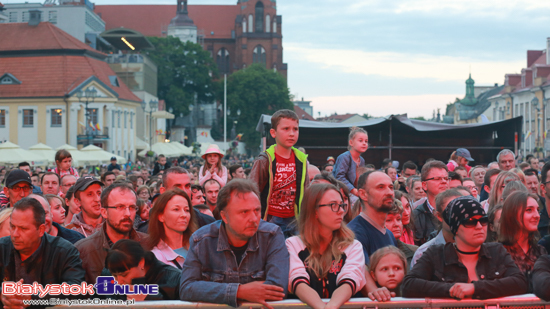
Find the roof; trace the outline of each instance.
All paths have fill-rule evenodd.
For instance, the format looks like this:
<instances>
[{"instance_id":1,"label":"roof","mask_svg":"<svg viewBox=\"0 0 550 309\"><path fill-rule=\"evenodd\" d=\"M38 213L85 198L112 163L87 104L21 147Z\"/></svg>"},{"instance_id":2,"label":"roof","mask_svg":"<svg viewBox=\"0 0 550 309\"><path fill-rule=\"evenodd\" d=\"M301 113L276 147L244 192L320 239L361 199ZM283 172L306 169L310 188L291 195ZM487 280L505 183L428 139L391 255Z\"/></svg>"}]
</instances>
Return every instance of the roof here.
<instances>
[{"instance_id":1,"label":"roof","mask_svg":"<svg viewBox=\"0 0 550 309\"><path fill-rule=\"evenodd\" d=\"M10 85L0 85L0 93L2 93L2 97L60 97L64 96L76 88L82 83L92 76L96 77L119 95L119 99L141 102L120 79L119 82L119 87L111 85L109 76L116 76L116 74L109 66L106 62L91 57L81 56L57 55L57 56L8 57L0 58L0 76L6 73L10 73L20 80L22 84Z\"/></svg>"},{"instance_id":2,"label":"roof","mask_svg":"<svg viewBox=\"0 0 550 309\"><path fill-rule=\"evenodd\" d=\"M504 88L504 86L500 86L484 92L479 95L476 99L477 104L472 105L458 104L455 111L459 113L459 120L466 120L475 119L478 117L491 106L491 104L488 99L500 93Z\"/></svg>"},{"instance_id":3,"label":"roof","mask_svg":"<svg viewBox=\"0 0 550 309\"><path fill-rule=\"evenodd\" d=\"M296 114L297 114L299 119L303 119L313 121L315 121L315 119L301 108L299 106L295 105L294 106L294 110Z\"/></svg>"},{"instance_id":4,"label":"roof","mask_svg":"<svg viewBox=\"0 0 550 309\"><path fill-rule=\"evenodd\" d=\"M132 29L140 32L146 36L152 36L159 37L167 35L162 31L166 31L170 22L177 14L177 5L95 5L95 12L106 22L106 30L123 27ZM206 39L231 39L235 24L235 20L240 11L239 5L188 5L188 15L194 22L198 30L203 32Z\"/></svg>"},{"instance_id":5,"label":"roof","mask_svg":"<svg viewBox=\"0 0 550 309\"><path fill-rule=\"evenodd\" d=\"M49 22L42 22L36 26L31 26L26 23L6 23L0 24L2 38L0 41L0 51L24 51L47 50L85 50L100 55L106 55L85 44Z\"/></svg>"},{"instance_id":6,"label":"roof","mask_svg":"<svg viewBox=\"0 0 550 309\"><path fill-rule=\"evenodd\" d=\"M358 114L351 114L347 113L349 114L340 114L342 115L334 114L326 117L318 118L319 121L327 121L332 122L336 121L337 122L341 122L346 120Z\"/></svg>"}]
</instances>

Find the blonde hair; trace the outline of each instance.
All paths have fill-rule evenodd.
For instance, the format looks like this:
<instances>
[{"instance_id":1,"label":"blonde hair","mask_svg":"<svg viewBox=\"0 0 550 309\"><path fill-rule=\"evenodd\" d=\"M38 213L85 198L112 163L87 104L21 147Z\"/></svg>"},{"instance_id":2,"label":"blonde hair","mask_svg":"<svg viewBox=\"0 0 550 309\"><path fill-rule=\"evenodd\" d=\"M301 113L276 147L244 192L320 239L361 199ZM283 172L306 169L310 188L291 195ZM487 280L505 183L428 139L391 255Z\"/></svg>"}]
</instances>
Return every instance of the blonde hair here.
<instances>
[{"instance_id":1,"label":"blonde hair","mask_svg":"<svg viewBox=\"0 0 550 309\"><path fill-rule=\"evenodd\" d=\"M370 265L369 269L371 273L375 272L376 268L382 259L386 256L392 254L396 255L401 261L403 264L403 268L406 276L407 272L407 261L405 256L403 252L394 246L387 246L377 250L371 255L369 259L370 261Z\"/></svg>"},{"instance_id":2,"label":"blonde hair","mask_svg":"<svg viewBox=\"0 0 550 309\"><path fill-rule=\"evenodd\" d=\"M349 141L353 140L356 134L357 135L359 133L363 133L368 136L368 135L367 131L362 128L356 126L352 126L351 128L350 126L350 132L348 138L348 150L351 150L351 146L349 146Z\"/></svg>"},{"instance_id":3,"label":"blonde hair","mask_svg":"<svg viewBox=\"0 0 550 309\"><path fill-rule=\"evenodd\" d=\"M13 208L7 208L1 211L0 212L0 225L2 225L5 221L9 219L13 210Z\"/></svg>"},{"instance_id":4,"label":"blonde hair","mask_svg":"<svg viewBox=\"0 0 550 309\"><path fill-rule=\"evenodd\" d=\"M511 171L504 171L499 173L491 189L488 200L489 206L488 210L490 210L497 204L501 202L501 197L503 189L505 189L501 187L506 183L515 180L520 181L520 177L515 173Z\"/></svg>"},{"instance_id":5,"label":"blonde hair","mask_svg":"<svg viewBox=\"0 0 550 309\"><path fill-rule=\"evenodd\" d=\"M318 278L325 278L331 268L333 260L339 261L343 252L354 240L354 234L346 225L343 221L340 229L334 231L332 239L325 251L321 254L320 249L321 238L318 229L319 223L316 211L321 200L327 191L334 190L341 196L340 192L333 184L317 183L310 186L306 191L303 199L301 212L299 218L299 227L300 237L304 244L308 249L310 254L305 262Z\"/></svg>"}]
</instances>

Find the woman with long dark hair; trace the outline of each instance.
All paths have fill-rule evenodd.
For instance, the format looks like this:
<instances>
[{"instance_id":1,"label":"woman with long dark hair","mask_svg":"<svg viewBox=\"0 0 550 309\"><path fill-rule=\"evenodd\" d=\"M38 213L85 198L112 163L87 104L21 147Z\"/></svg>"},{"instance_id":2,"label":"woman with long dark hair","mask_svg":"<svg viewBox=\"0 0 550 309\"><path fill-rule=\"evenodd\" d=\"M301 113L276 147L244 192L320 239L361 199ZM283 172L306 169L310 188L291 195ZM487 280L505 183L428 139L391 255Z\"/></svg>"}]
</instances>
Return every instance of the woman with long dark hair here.
<instances>
[{"instance_id":1,"label":"woman with long dark hair","mask_svg":"<svg viewBox=\"0 0 550 309\"><path fill-rule=\"evenodd\" d=\"M350 206L344 203L341 194L337 187L330 184L320 183L312 185L306 190L299 219L299 236L289 237L286 242L290 257L289 291L313 308L338 308L347 301L365 285L365 261L362 246L354 237L353 233L344 223L344 217ZM323 303L322 298L331 298L327 304Z\"/></svg>"},{"instance_id":2,"label":"woman with long dark hair","mask_svg":"<svg viewBox=\"0 0 550 309\"><path fill-rule=\"evenodd\" d=\"M503 244L520 270L526 275L527 280L531 283L531 272L537 259L542 255L547 255L545 248L537 244L538 239L538 224L540 220L538 198L536 195L521 191L515 191L505 199L500 220L498 237L498 241ZM532 292L531 284L528 292Z\"/></svg>"},{"instance_id":3,"label":"woman with long dark hair","mask_svg":"<svg viewBox=\"0 0 550 309\"><path fill-rule=\"evenodd\" d=\"M165 192L158 197L149 215L149 242L155 255L160 261L177 268L181 269L187 254L189 247L189 240L191 235L197 228L195 213L192 208L191 201L187 193L182 190L176 188Z\"/></svg>"}]
</instances>

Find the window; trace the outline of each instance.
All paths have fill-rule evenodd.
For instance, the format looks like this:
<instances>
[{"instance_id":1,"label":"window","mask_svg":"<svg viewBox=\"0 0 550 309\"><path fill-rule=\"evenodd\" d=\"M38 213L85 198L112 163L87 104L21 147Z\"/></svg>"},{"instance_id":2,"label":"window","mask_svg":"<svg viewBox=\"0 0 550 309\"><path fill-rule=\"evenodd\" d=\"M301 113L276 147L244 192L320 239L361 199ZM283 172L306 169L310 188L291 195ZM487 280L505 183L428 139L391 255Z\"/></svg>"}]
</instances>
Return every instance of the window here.
<instances>
[{"instance_id":1,"label":"window","mask_svg":"<svg viewBox=\"0 0 550 309\"><path fill-rule=\"evenodd\" d=\"M246 28L247 26L246 17L243 17L242 22L242 29L243 33L246 33L247 29Z\"/></svg>"},{"instance_id":2,"label":"window","mask_svg":"<svg viewBox=\"0 0 550 309\"><path fill-rule=\"evenodd\" d=\"M48 16L48 21L53 24L56 24L57 22L57 11L49 11Z\"/></svg>"},{"instance_id":3,"label":"window","mask_svg":"<svg viewBox=\"0 0 550 309\"><path fill-rule=\"evenodd\" d=\"M277 26L276 15L273 20L273 33L277 33Z\"/></svg>"},{"instance_id":4,"label":"window","mask_svg":"<svg viewBox=\"0 0 550 309\"><path fill-rule=\"evenodd\" d=\"M113 109L112 114L112 126L114 129L115 125L115 112Z\"/></svg>"},{"instance_id":5,"label":"window","mask_svg":"<svg viewBox=\"0 0 550 309\"><path fill-rule=\"evenodd\" d=\"M17 12L9 12L9 22L12 23L18 22L18 19Z\"/></svg>"},{"instance_id":6,"label":"window","mask_svg":"<svg viewBox=\"0 0 550 309\"><path fill-rule=\"evenodd\" d=\"M33 127L34 125L34 110L32 109L23 109L23 127Z\"/></svg>"},{"instance_id":7,"label":"window","mask_svg":"<svg viewBox=\"0 0 550 309\"><path fill-rule=\"evenodd\" d=\"M90 122L95 126L98 122L98 110L96 109L90 109Z\"/></svg>"},{"instance_id":8,"label":"window","mask_svg":"<svg viewBox=\"0 0 550 309\"><path fill-rule=\"evenodd\" d=\"M229 69L230 67L229 62L230 58L229 57L229 53L225 48L221 48L218 52L216 58L216 62L220 73L229 73Z\"/></svg>"},{"instance_id":9,"label":"window","mask_svg":"<svg viewBox=\"0 0 550 309\"><path fill-rule=\"evenodd\" d=\"M133 114L130 114L130 129L133 129Z\"/></svg>"},{"instance_id":10,"label":"window","mask_svg":"<svg viewBox=\"0 0 550 309\"><path fill-rule=\"evenodd\" d=\"M271 21L270 20L270 15L266 15L265 28L266 28L265 32L269 33L271 28L270 25Z\"/></svg>"},{"instance_id":11,"label":"window","mask_svg":"<svg viewBox=\"0 0 550 309\"><path fill-rule=\"evenodd\" d=\"M125 111L124 114L124 128L127 128L127 118L128 112Z\"/></svg>"},{"instance_id":12,"label":"window","mask_svg":"<svg viewBox=\"0 0 550 309\"><path fill-rule=\"evenodd\" d=\"M253 32L253 17L251 13L248 18L248 32Z\"/></svg>"},{"instance_id":13,"label":"window","mask_svg":"<svg viewBox=\"0 0 550 309\"><path fill-rule=\"evenodd\" d=\"M51 117L51 127L61 127L62 125L62 109L51 109L51 113L50 111Z\"/></svg>"},{"instance_id":14,"label":"window","mask_svg":"<svg viewBox=\"0 0 550 309\"><path fill-rule=\"evenodd\" d=\"M264 48L260 45L259 45L254 48L253 57L253 63L260 63L264 65L265 67L266 63L266 53Z\"/></svg>"},{"instance_id":15,"label":"window","mask_svg":"<svg viewBox=\"0 0 550 309\"><path fill-rule=\"evenodd\" d=\"M0 109L0 127L5 128L6 122L6 110L2 109L1 111Z\"/></svg>"},{"instance_id":16,"label":"window","mask_svg":"<svg viewBox=\"0 0 550 309\"><path fill-rule=\"evenodd\" d=\"M264 31L263 26L264 28L264 7L263 3L259 1L256 5L255 8L255 24L256 22L255 32L260 33Z\"/></svg>"},{"instance_id":17,"label":"window","mask_svg":"<svg viewBox=\"0 0 550 309\"><path fill-rule=\"evenodd\" d=\"M29 12L22 12L22 22L28 22L29 20Z\"/></svg>"},{"instance_id":18,"label":"window","mask_svg":"<svg viewBox=\"0 0 550 309\"><path fill-rule=\"evenodd\" d=\"M13 80L8 76L6 76L1 79L3 80L0 80L0 84L13 84Z\"/></svg>"}]
</instances>

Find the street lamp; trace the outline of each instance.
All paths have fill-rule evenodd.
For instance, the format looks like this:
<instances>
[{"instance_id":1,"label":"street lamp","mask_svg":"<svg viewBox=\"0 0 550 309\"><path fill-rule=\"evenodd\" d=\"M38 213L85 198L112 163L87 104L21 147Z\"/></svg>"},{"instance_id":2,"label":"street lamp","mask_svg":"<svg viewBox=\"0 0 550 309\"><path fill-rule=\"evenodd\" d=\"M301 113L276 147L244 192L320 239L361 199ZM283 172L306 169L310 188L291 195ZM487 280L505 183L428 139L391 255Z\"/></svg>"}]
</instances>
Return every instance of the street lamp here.
<instances>
[{"instance_id":1,"label":"street lamp","mask_svg":"<svg viewBox=\"0 0 550 309\"><path fill-rule=\"evenodd\" d=\"M149 146L150 146L149 150L152 151L152 114L158 107L158 101L156 100L150 100L149 105ZM141 105L144 111L144 113L147 106L147 105L143 100L141 104Z\"/></svg>"},{"instance_id":2,"label":"street lamp","mask_svg":"<svg viewBox=\"0 0 550 309\"><path fill-rule=\"evenodd\" d=\"M240 109L238 109L237 112L237 117L230 117L233 121L233 125L231 131L231 139L235 139L236 135L236 124L239 122L235 119L238 119L241 113ZM229 116L231 115L231 111L229 108L227 111L227 116Z\"/></svg>"},{"instance_id":3,"label":"street lamp","mask_svg":"<svg viewBox=\"0 0 550 309\"><path fill-rule=\"evenodd\" d=\"M88 106L89 102L94 102L98 92L95 88L94 88L89 87L84 90L82 90L77 93L77 97L80 103L85 102L85 120L86 118L85 124L87 145L91 145L91 133L90 122L91 122L89 109Z\"/></svg>"}]
</instances>

